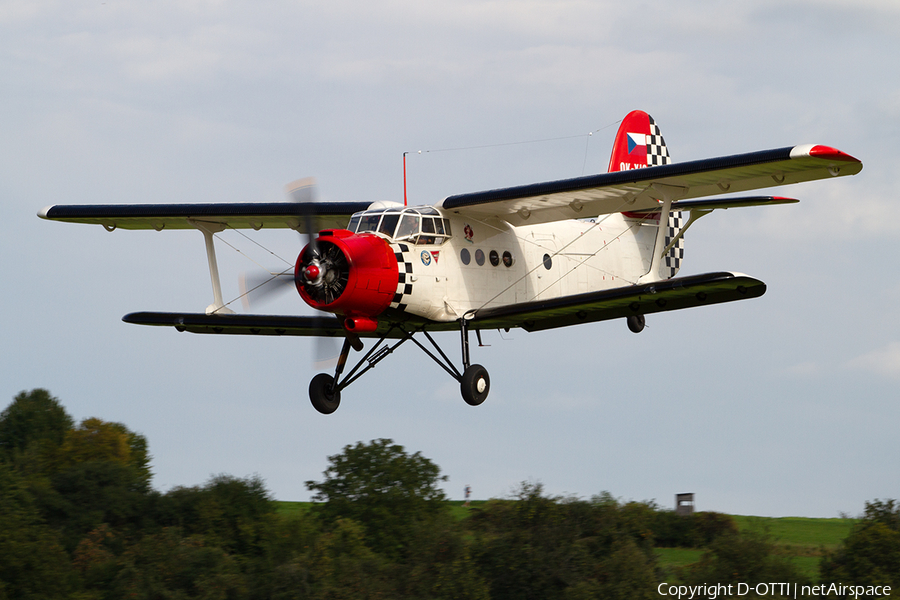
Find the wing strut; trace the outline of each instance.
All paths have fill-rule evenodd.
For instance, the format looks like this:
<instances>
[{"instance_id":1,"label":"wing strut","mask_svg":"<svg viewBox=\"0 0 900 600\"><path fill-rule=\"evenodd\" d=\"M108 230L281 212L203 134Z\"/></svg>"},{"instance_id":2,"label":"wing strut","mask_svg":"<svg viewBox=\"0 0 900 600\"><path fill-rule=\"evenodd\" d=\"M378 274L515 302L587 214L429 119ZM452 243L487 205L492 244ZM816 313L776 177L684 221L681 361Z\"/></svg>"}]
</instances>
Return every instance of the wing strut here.
<instances>
[{"instance_id":1,"label":"wing strut","mask_svg":"<svg viewBox=\"0 0 900 600\"><path fill-rule=\"evenodd\" d=\"M188 221L204 235L206 249L208 261L213 294L214 298L212 303L205 310L206 314L231 314L235 313L224 305L214 243L214 234L223 231L226 227L223 223L204 222L188 219Z\"/></svg>"},{"instance_id":2,"label":"wing strut","mask_svg":"<svg viewBox=\"0 0 900 600\"><path fill-rule=\"evenodd\" d=\"M662 252L663 257L667 254L683 236L689 227L700 218L714 211L711 209L695 209L689 211L689 217L686 223L672 239Z\"/></svg>"},{"instance_id":3,"label":"wing strut","mask_svg":"<svg viewBox=\"0 0 900 600\"><path fill-rule=\"evenodd\" d=\"M662 258L668 250L664 245L665 236L670 213L673 200L675 200L685 195L687 191L687 188L665 184L655 183L651 185L651 190L657 192L662 198L662 208L660 214L659 223L649 272L642 276L638 280L638 284L655 282L660 280L659 273L659 268Z\"/></svg>"}]
</instances>

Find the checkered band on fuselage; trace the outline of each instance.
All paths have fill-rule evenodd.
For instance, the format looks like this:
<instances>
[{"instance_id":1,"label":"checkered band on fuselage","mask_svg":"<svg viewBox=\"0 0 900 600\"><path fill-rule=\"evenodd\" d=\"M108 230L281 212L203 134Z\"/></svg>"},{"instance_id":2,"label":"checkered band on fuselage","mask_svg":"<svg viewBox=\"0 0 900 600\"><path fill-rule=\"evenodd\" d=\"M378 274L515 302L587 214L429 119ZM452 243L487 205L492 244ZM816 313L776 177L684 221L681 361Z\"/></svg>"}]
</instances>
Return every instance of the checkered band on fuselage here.
<instances>
[{"instance_id":1,"label":"checkered band on fuselage","mask_svg":"<svg viewBox=\"0 0 900 600\"><path fill-rule=\"evenodd\" d=\"M408 244L401 243L391 245L398 263L398 283L397 290L389 307L397 309L402 311L406 309L407 304L403 302L404 296L408 296L412 294L413 289L411 276L413 272L413 258Z\"/></svg>"}]
</instances>

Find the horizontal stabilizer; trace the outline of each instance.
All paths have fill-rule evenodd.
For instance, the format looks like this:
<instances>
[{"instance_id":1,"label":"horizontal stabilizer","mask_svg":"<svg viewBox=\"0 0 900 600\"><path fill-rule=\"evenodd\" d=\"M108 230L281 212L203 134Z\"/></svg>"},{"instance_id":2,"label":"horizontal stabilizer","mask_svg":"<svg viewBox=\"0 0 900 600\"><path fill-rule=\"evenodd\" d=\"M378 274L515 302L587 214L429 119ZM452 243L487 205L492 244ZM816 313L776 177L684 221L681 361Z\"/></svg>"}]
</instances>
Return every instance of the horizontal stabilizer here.
<instances>
[{"instance_id":1,"label":"horizontal stabilizer","mask_svg":"<svg viewBox=\"0 0 900 600\"><path fill-rule=\"evenodd\" d=\"M711 210L756 206L767 206L798 203L798 199L782 197L766 196L753 196L751 197L737 197L715 198L700 200L691 200L672 202L671 211ZM655 207L650 209L635 211L629 211L629 214L649 214L661 212L661 207Z\"/></svg>"}]
</instances>

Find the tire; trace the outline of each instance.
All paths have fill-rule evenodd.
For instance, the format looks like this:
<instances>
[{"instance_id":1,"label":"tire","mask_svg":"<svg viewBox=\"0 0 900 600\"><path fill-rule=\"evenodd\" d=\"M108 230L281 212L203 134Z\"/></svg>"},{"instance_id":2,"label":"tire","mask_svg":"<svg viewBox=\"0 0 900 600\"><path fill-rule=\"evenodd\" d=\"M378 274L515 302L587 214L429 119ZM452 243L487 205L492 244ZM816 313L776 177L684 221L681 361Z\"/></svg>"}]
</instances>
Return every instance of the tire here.
<instances>
[{"instance_id":1,"label":"tire","mask_svg":"<svg viewBox=\"0 0 900 600\"><path fill-rule=\"evenodd\" d=\"M340 391L331 389L335 379L330 375L326 373L319 373L310 381L309 390L309 394L312 405L319 412L323 414L331 414L340 406Z\"/></svg>"},{"instance_id":2,"label":"tire","mask_svg":"<svg viewBox=\"0 0 900 600\"><path fill-rule=\"evenodd\" d=\"M472 406L480 405L487 397L490 390L490 379L487 370L481 365L474 364L468 367L463 374L460 382L461 392L462 396L466 403Z\"/></svg>"},{"instance_id":3,"label":"tire","mask_svg":"<svg viewBox=\"0 0 900 600\"><path fill-rule=\"evenodd\" d=\"M635 333L640 333L644 329L645 325L645 319L644 315L640 314L630 315L626 318L628 327L631 332Z\"/></svg>"}]
</instances>

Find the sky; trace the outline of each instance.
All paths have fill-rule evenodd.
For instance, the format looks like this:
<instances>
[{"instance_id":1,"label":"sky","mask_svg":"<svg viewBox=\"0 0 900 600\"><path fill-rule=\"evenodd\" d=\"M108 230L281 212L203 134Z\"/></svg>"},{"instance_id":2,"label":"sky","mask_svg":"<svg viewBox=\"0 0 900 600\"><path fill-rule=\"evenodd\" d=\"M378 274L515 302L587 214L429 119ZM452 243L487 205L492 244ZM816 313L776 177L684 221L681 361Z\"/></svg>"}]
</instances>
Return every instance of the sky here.
<instances>
[{"instance_id":1,"label":"sky","mask_svg":"<svg viewBox=\"0 0 900 600\"><path fill-rule=\"evenodd\" d=\"M24 389L47 388L78 422L89 416L122 423L148 438L156 489L200 485L216 474L262 477L276 500L308 500L307 480L321 480L328 457L357 442L387 437L441 466L448 497L460 499L467 484L478 499L508 497L522 481L541 482L548 494L586 498L600 493L672 507L678 492L694 492L696 509L748 515L828 517L860 514L868 500L900 497L897 430L900 417L900 280L894 258L900 238L895 182L900 116L900 4L885 0L619 2L526 0L412 2L164 0L4 0L0 7L0 256L4 281L0 318L0 407ZM471 357L490 371L492 390L484 405L469 408L460 398L458 384L413 346L405 346L343 393L341 408L331 416L317 414L307 399L315 349L311 339L197 335L124 324L121 316L139 310L201 312L213 299L200 232L115 231L39 220L35 213L49 204L282 201L284 183L314 175L323 201L403 201L402 154L408 152L408 195L411 204L431 204L453 194L605 172L618 121L634 108L654 116L675 162L810 143L834 146L864 161L859 176L774 189L772 193L800 198L796 205L716 211L687 233L683 275L723 270L747 273L768 283L766 295L750 301L652 315L639 336L617 320L531 334L488 332ZM294 261L302 242L293 231L269 231L247 238L225 231L218 252L226 301L238 295L238 274ZM257 309L270 314L308 314L301 298L289 294ZM458 335L437 336L457 361Z\"/></svg>"}]
</instances>

